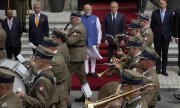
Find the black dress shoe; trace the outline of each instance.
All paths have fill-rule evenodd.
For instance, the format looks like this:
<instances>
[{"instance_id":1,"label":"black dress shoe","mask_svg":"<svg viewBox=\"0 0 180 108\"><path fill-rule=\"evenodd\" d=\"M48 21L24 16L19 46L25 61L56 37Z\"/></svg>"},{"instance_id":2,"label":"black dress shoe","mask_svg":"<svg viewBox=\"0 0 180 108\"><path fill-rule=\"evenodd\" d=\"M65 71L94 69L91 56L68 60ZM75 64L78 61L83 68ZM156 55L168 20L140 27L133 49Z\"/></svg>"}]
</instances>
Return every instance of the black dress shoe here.
<instances>
[{"instance_id":1,"label":"black dress shoe","mask_svg":"<svg viewBox=\"0 0 180 108\"><path fill-rule=\"evenodd\" d=\"M156 70L157 75L158 74L161 74L161 70Z\"/></svg>"},{"instance_id":2,"label":"black dress shoe","mask_svg":"<svg viewBox=\"0 0 180 108\"><path fill-rule=\"evenodd\" d=\"M176 99L180 100L180 94L173 94L173 95Z\"/></svg>"},{"instance_id":3,"label":"black dress shoe","mask_svg":"<svg viewBox=\"0 0 180 108\"><path fill-rule=\"evenodd\" d=\"M85 102L85 96L83 94L80 98L76 98L75 101L76 102Z\"/></svg>"},{"instance_id":4,"label":"black dress shoe","mask_svg":"<svg viewBox=\"0 0 180 108\"><path fill-rule=\"evenodd\" d=\"M180 70L178 73L178 76L180 76Z\"/></svg>"},{"instance_id":5,"label":"black dress shoe","mask_svg":"<svg viewBox=\"0 0 180 108\"><path fill-rule=\"evenodd\" d=\"M170 75L165 71L162 71L162 75L166 76L166 77Z\"/></svg>"},{"instance_id":6,"label":"black dress shoe","mask_svg":"<svg viewBox=\"0 0 180 108\"><path fill-rule=\"evenodd\" d=\"M161 101L161 97L160 94L158 94L157 101Z\"/></svg>"},{"instance_id":7,"label":"black dress shoe","mask_svg":"<svg viewBox=\"0 0 180 108\"><path fill-rule=\"evenodd\" d=\"M91 73L91 75L93 78L97 78L97 74L94 72L95 73Z\"/></svg>"}]
</instances>

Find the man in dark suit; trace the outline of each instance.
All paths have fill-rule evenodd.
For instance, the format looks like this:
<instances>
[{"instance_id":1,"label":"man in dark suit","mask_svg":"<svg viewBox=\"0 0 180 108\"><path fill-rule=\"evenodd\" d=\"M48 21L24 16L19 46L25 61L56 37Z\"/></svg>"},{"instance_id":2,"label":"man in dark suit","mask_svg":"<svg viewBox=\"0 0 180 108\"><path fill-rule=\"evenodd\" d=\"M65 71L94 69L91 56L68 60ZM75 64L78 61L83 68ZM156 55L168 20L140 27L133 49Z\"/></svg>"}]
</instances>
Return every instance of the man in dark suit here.
<instances>
[{"instance_id":1,"label":"man in dark suit","mask_svg":"<svg viewBox=\"0 0 180 108\"><path fill-rule=\"evenodd\" d=\"M113 35L114 38L117 34L125 33L125 28L126 30L125 23L125 18L123 14L116 11L118 11L118 3L116 1L112 1L114 2L111 2L110 6L111 10L111 13L109 13L104 17L103 28L103 34L105 37L105 34L108 34ZM107 41L105 41L108 46L108 62L110 62L110 60L113 54L113 52L115 49L115 45L113 44L107 44Z\"/></svg>"},{"instance_id":2,"label":"man in dark suit","mask_svg":"<svg viewBox=\"0 0 180 108\"><path fill-rule=\"evenodd\" d=\"M153 11L151 18L151 24L150 26L153 32L154 38L154 43L155 51L160 55L158 56L162 57L162 61L159 59L156 63L156 71L157 73L161 73L161 68L162 70L162 74L166 76L168 76L168 73L166 71L167 61L168 53L169 43L173 34L173 11L166 8L167 4L167 0L160 0L159 4L160 8L161 9L155 9L157 10ZM161 66L162 63L162 68Z\"/></svg>"},{"instance_id":3,"label":"man in dark suit","mask_svg":"<svg viewBox=\"0 0 180 108\"><path fill-rule=\"evenodd\" d=\"M35 2L33 6L33 7L35 14L31 15L29 18L29 41L35 45L36 47L38 44L42 44L42 42L44 38L44 36L47 36L48 38L49 34L49 29L48 20L47 16L41 13L40 14L41 6L40 2Z\"/></svg>"},{"instance_id":4,"label":"man in dark suit","mask_svg":"<svg viewBox=\"0 0 180 108\"><path fill-rule=\"evenodd\" d=\"M175 11L174 20L174 33L175 41L178 45L178 53L179 51L178 58L178 65L180 70L180 41L179 43L180 34L180 9L176 9ZM178 73L179 77L180 75L180 71Z\"/></svg>"},{"instance_id":5,"label":"man in dark suit","mask_svg":"<svg viewBox=\"0 0 180 108\"><path fill-rule=\"evenodd\" d=\"M15 17L13 17L13 13L11 9L7 9L6 11L5 9L5 13L7 17L4 21L3 20L2 26L6 33L7 38L6 36L6 38L5 47L7 55L7 58L12 59L13 54L14 56L17 61L17 57L16 57L21 51L21 35L22 37L21 23L20 19L19 19Z\"/></svg>"}]
</instances>

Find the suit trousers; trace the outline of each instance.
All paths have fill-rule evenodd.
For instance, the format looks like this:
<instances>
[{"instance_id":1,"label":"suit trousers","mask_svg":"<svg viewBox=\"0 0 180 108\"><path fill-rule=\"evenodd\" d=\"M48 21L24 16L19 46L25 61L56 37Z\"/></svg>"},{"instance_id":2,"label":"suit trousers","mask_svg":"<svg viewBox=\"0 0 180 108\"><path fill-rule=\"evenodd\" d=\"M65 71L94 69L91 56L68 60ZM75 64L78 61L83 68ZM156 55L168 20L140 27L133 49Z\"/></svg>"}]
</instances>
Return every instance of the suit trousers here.
<instances>
[{"instance_id":1,"label":"suit trousers","mask_svg":"<svg viewBox=\"0 0 180 108\"><path fill-rule=\"evenodd\" d=\"M154 46L155 50L161 58L161 59L157 60L156 63L156 69L158 70L163 69L161 70L166 70L168 55L169 43L170 41L169 40L165 40L163 37L164 36L160 36L162 37L159 41L154 41ZM162 61L160 60L162 59Z\"/></svg>"},{"instance_id":2,"label":"suit trousers","mask_svg":"<svg viewBox=\"0 0 180 108\"><path fill-rule=\"evenodd\" d=\"M80 61L82 62L71 62L68 64L68 68L70 73L70 76L68 80L68 84L69 88L68 86L69 92L71 89L71 80L74 73L76 73L80 81L80 85L82 86L83 84L87 83L87 79L85 73L85 68L84 61Z\"/></svg>"},{"instance_id":3,"label":"suit trousers","mask_svg":"<svg viewBox=\"0 0 180 108\"><path fill-rule=\"evenodd\" d=\"M180 69L180 41L178 44L178 65Z\"/></svg>"},{"instance_id":4,"label":"suit trousers","mask_svg":"<svg viewBox=\"0 0 180 108\"><path fill-rule=\"evenodd\" d=\"M15 58L15 60L19 60L17 58L18 53L19 55L21 51L21 47L6 47L5 50L6 48L7 57L8 59L12 59L12 56L16 57Z\"/></svg>"},{"instance_id":5,"label":"suit trousers","mask_svg":"<svg viewBox=\"0 0 180 108\"><path fill-rule=\"evenodd\" d=\"M110 61L114 53L115 52L113 51L117 49L115 44L110 44L108 47L108 61L110 64Z\"/></svg>"}]
</instances>

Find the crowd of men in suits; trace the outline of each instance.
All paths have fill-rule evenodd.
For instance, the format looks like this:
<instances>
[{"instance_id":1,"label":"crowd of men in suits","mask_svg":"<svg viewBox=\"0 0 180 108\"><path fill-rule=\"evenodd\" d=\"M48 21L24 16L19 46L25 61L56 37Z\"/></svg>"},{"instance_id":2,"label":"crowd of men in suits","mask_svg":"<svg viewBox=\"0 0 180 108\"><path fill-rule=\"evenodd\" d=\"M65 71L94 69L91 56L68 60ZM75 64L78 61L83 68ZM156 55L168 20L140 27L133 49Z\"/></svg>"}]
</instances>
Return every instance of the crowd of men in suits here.
<instances>
[{"instance_id":1,"label":"crowd of men in suits","mask_svg":"<svg viewBox=\"0 0 180 108\"><path fill-rule=\"evenodd\" d=\"M85 13L83 16L76 12L72 12L70 16L70 22L72 26L68 32L55 27L49 36L49 32L48 17L40 12L41 8L40 2L35 2L33 8L35 13L29 17L29 41L37 47L33 49L33 57L30 59L29 64L32 73L35 77L32 84L31 90L28 94L24 94L21 90L13 91L13 86L14 78L19 76L13 72L15 70L10 70L2 66L0 68L0 106L7 108L65 108L71 108L71 100L70 96L72 75L76 73L80 81L81 86L88 83L87 78L87 73L85 67L85 61L88 57L87 52L88 47L93 47L98 49L101 39L101 29L98 17L92 14L92 8L90 4L85 5L84 8ZM110 70L120 76L123 81L116 83L116 88L110 88L117 92L111 93L115 96L126 93L126 95L121 97L116 101L109 101L104 105L107 107L132 108L154 108L158 100L160 100L159 90L160 86L157 74L169 75L166 71L167 61L167 55L169 43L174 35L175 41L179 44L179 9L175 10L175 14L173 17L173 11L166 8L167 4L167 0L159 0L159 9L154 10L151 17L151 24L150 21L150 17L143 14L138 15L138 19L133 19L128 27L129 33L126 35L125 18L123 14L118 12L118 3L115 1L111 2L110 6L111 12L107 14L104 18L102 33L103 35L110 34L117 40L113 43L109 44L107 39L105 42L108 47L108 61L113 64ZM6 9L5 13L7 17L2 23L2 28L0 28L1 37L0 44L2 43L0 50L1 59L6 58L13 59L12 54L17 61L17 56L21 50L22 23L18 18L14 17L11 9ZM84 102L86 98L88 101L91 98L86 96L86 91L83 91L83 95L79 98L75 99L76 102ZM92 69L92 77L96 78L97 76L94 69ZM122 64L121 59L126 57L126 62ZM180 99L180 94L173 94L178 99ZM118 36L123 37L118 41ZM151 48L154 42L154 49ZM147 89L153 90L153 92L146 90ZM116 50L116 54L113 54L114 50ZM152 68L156 65L156 70ZM143 90L145 92L142 96ZM175 22L173 25L173 19ZM140 89L141 86L144 89Z\"/></svg>"}]
</instances>

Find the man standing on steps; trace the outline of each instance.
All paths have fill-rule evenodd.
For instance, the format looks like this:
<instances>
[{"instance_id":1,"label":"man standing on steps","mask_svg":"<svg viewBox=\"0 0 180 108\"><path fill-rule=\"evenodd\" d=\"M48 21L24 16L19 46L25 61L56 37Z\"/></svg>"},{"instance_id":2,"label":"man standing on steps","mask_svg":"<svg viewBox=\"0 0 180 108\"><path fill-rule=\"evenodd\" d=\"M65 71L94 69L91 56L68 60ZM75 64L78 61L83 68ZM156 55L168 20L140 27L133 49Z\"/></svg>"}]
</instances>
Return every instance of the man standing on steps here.
<instances>
[{"instance_id":1,"label":"man standing on steps","mask_svg":"<svg viewBox=\"0 0 180 108\"><path fill-rule=\"evenodd\" d=\"M88 4L84 6L84 10L85 14L82 17L82 22L84 25L86 29L86 47L88 51L88 48L94 47L95 49L99 50L100 45L101 41L102 34L101 29L101 25L98 17L94 15L90 14L92 13L92 6ZM96 62L96 58L87 57L90 58L91 62L91 74L93 78L96 78L97 76L95 72ZM87 76L89 72L89 63L88 58L85 62L85 70Z\"/></svg>"},{"instance_id":2,"label":"man standing on steps","mask_svg":"<svg viewBox=\"0 0 180 108\"><path fill-rule=\"evenodd\" d=\"M118 10L118 3L116 1L112 1L110 4L110 6L111 12L107 14L104 18L103 27L103 36L107 35L105 34L113 35L114 39L117 34L126 33L125 28L126 30L125 23L125 16L121 13L117 12ZM108 46L108 62L110 62L112 56L114 51L116 48L115 44L108 44L106 40L105 42Z\"/></svg>"},{"instance_id":3,"label":"man standing on steps","mask_svg":"<svg viewBox=\"0 0 180 108\"><path fill-rule=\"evenodd\" d=\"M35 45L36 46L40 45L39 44L41 45L45 35L46 36L48 37L49 35L49 30L48 19L46 15L41 13L40 14L41 9L41 5L40 2L35 2L33 6L33 7L35 14L31 15L29 18L29 41ZM33 51L34 53L34 50Z\"/></svg>"},{"instance_id":4,"label":"man standing on steps","mask_svg":"<svg viewBox=\"0 0 180 108\"><path fill-rule=\"evenodd\" d=\"M158 56L162 57L162 62L160 58L156 63L156 71L159 75L161 73L161 71L164 76L168 76L168 73L166 71L167 61L168 53L169 43L172 39L173 33L173 11L169 9L166 8L167 4L167 0L160 0L159 5L160 8L153 11L151 18L151 22L150 26L153 32L154 38L154 45L155 51L160 55Z\"/></svg>"},{"instance_id":5,"label":"man standing on steps","mask_svg":"<svg viewBox=\"0 0 180 108\"><path fill-rule=\"evenodd\" d=\"M21 51L21 41L22 31L21 27L22 27L20 19L17 18L13 16L13 11L11 9L7 9L6 11L5 9L5 13L7 17L4 21L3 20L2 26L6 33L6 38L5 47L7 55L8 60L9 59L13 59L12 58L13 55L14 57L17 61L17 56Z\"/></svg>"},{"instance_id":6,"label":"man standing on steps","mask_svg":"<svg viewBox=\"0 0 180 108\"><path fill-rule=\"evenodd\" d=\"M178 62L179 70L178 74L180 77L180 40L179 42L180 36L180 9L176 9L175 11L174 20L174 33L175 41L178 45Z\"/></svg>"}]
</instances>

